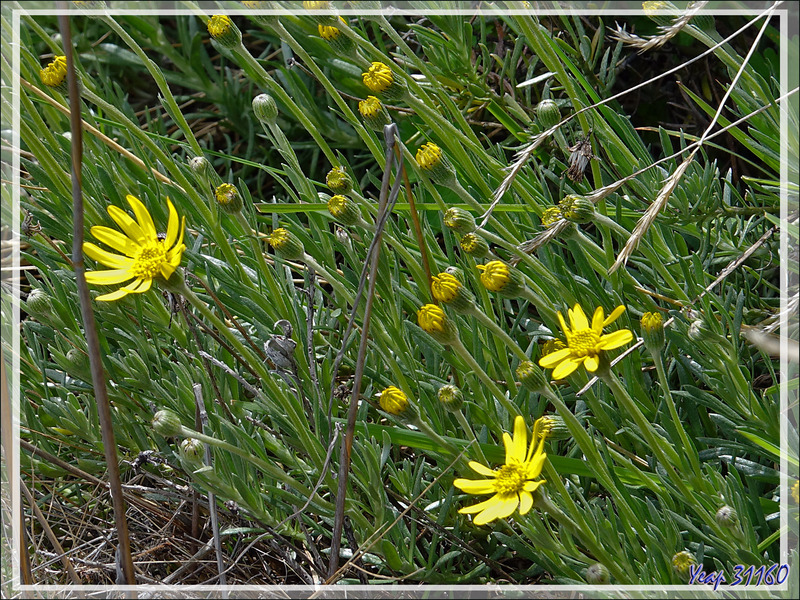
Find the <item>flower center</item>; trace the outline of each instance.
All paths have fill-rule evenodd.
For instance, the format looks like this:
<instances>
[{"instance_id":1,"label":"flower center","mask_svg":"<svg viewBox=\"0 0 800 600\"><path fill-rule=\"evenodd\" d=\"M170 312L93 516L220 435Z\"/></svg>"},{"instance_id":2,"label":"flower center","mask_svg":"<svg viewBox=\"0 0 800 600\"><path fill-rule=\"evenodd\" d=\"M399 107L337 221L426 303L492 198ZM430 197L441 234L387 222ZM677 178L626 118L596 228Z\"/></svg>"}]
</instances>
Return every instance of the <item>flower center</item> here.
<instances>
[{"instance_id":1,"label":"flower center","mask_svg":"<svg viewBox=\"0 0 800 600\"><path fill-rule=\"evenodd\" d=\"M574 332L568 336L568 347L574 354L580 357L596 354L596 348L601 337L591 328L587 328Z\"/></svg>"},{"instance_id":2,"label":"flower center","mask_svg":"<svg viewBox=\"0 0 800 600\"><path fill-rule=\"evenodd\" d=\"M513 494L521 492L527 480L527 475L526 470L522 464L505 465L500 468L495 481L495 489L500 494Z\"/></svg>"},{"instance_id":3,"label":"flower center","mask_svg":"<svg viewBox=\"0 0 800 600\"><path fill-rule=\"evenodd\" d=\"M142 279L154 279L159 273L162 266L166 260L166 253L163 243L150 243L142 248L136 258L131 270L135 277Z\"/></svg>"}]
</instances>

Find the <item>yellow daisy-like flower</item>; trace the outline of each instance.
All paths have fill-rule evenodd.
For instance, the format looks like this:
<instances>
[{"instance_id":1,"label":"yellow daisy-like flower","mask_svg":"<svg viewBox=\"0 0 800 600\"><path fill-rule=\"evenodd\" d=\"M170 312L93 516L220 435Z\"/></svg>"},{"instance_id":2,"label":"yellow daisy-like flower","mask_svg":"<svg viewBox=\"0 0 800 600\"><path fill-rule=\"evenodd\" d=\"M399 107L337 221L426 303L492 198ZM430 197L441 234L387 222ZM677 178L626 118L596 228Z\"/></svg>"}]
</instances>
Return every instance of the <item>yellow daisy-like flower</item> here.
<instances>
[{"instance_id":1,"label":"yellow daisy-like flower","mask_svg":"<svg viewBox=\"0 0 800 600\"><path fill-rule=\"evenodd\" d=\"M363 82L373 93L380 93L385 91L390 88L394 81L394 78L391 69L385 64L381 62L373 62L366 73L362 73Z\"/></svg>"},{"instance_id":2,"label":"yellow daisy-like flower","mask_svg":"<svg viewBox=\"0 0 800 600\"><path fill-rule=\"evenodd\" d=\"M447 303L454 301L460 295L463 285L456 277L449 273L443 272L436 275L432 276L431 290L434 297L440 302Z\"/></svg>"},{"instance_id":3,"label":"yellow daisy-like flower","mask_svg":"<svg viewBox=\"0 0 800 600\"><path fill-rule=\"evenodd\" d=\"M379 403L382 409L390 414L398 416L404 414L409 408L409 402L405 392L394 386L389 386L379 393Z\"/></svg>"},{"instance_id":4,"label":"yellow daisy-like flower","mask_svg":"<svg viewBox=\"0 0 800 600\"><path fill-rule=\"evenodd\" d=\"M416 154L416 160L421 169L430 170L439 165L442 161L442 151L440 147L434 143L429 142L422 145L418 150Z\"/></svg>"},{"instance_id":5,"label":"yellow daisy-like flower","mask_svg":"<svg viewBox=\"0 0 800 600\"><path fill-rule=\"evenodd\" d=\"M46 67L40 70L40 77L43 83L49 87L60 87L64 82L67 75L67 66L66 57L58 54Z\"/></svg>"},{"instance_id":6,"label":"yellow daisy-like flower","mask_svg":"<svg viewBox=\"0 0 800 600\"><path fill-rule=\"evenodd\" d=\"M370 95L364 100L359 101L358 106L358 110L363 117L374 117L380 112L382 105L381 101L375 96Z\"/></svg>"},{"instance_id":7,"label":"yellow daisy-like flower","mask_svg":"<svg viewBox=\"0 0 800 600\"><path fill-rule=\"evenodd\" d=\"M524 420L520 415L515 418L513 438L506 432L502 433L506 452L506 464L494 471L477 462L470 461L468 466L488 479L477 480L457 479L453 482L455 487L469 494L495 494L486 501L458 510L463 514L479 513L472 519L475 525L483 525L497 519L508 518L516 509L523 516L533 507L533 493L545 480L534 480L540 476L546 456L543 449L545 438L535 427L530 445L527 445L527 428Z\"/></svg>"},{"instance_id":8,"label":"yellow daisy-like flower","mask_svg":"<svg viewBox=\"0 0 800 600\"><path fill-rule=\"evenodd\" d=\"M432 304L426 304L420 308L417 314L419 326L426 332L430 334L437 333L444 333L447 318L444 312L439 306Z\"/></svg>"},{"instance_id":9,"label":"yellow daisy-like flower","mask_svg":"<svg viewBox=\"0 0 800 600\"><path fill-rule=\"evenodd\" d=\"M133 210L136 220L116 206L108 206L108 213L121 229L122 233L104 226L91 227L91 233L95 238L122 254L115 254L102 249L90 242L84 243L83 248L86 255L96 261L111 268L112 270L89 272L85 275L88 284L113 285L135 279L131 283L111 293L98 296L97 301L112 301L120 299L130 293L148 292L156 276L168 280L180 264L185 245L183 244L185 217L179 219L173 204L167 199L169 217L166 237L160 239L150 214L142 202L130 194L125 197Z\"/></svg>"},{"instance_id":10,"label":"yellow daisy-like flower","mask_svg":"<svg viewBox=\"0 0 800 600\"><path fill-rule=\"evenodd\" d=\"M207 28L209 33L213 38L217 39L229 32L233 24L230 18L226 15L213 15L207 23Z\"/></svg>"},{"instance_id":11,"label":"yellow daisy-like flower","mask_svg":"<svg viewBox=\"0 0 800 600\"><path fill-rule=\"evenodd\" d=\"M545 210L541 218L542 226L548 228L563 218L562 212L558 206L554 206Z\"/></svg>"},{"instance_id":12,"label":"yellow daisy-like flower","mask_svg":"<svg viewBox=\"0 0 800 600\"><path fill-rule=\"evenodd\" d=\"M616 349L630 342L633 338L632 332L626 329L607 334L602 333L603 328L618 318L626 309L624 305L619 306L605 319L603 307L596 308L590 325L582 307L576 303L574 307L568 311L570 326L568 327L560 310L558 317L566 338L567 347L544 356L539 361L539 365L544 368L553 368L552 378L557 380L565 378L583 364L588 371L595 372L599 366L600 351Z\"/></svg>"}]
</instances>

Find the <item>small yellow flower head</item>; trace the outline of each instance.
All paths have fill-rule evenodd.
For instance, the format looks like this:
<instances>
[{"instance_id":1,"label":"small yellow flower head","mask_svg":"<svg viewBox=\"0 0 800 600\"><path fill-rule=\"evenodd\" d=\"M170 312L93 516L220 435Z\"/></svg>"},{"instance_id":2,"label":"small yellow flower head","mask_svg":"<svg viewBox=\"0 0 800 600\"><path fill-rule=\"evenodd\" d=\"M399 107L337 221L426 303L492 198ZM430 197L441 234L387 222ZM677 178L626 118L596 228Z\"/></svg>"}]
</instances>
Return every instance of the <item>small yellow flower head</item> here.
<instances>
[{"instance_id":1,"label":"small yellow flower head","mask_svg":"<svg viewBox=\"0 0 800 600\"><path fill-rule=\"evenodd\" d=\"M474 297L470 291L464 287L463 283L458 278L446 271L432 277L431 289L433 297L438 301L451 306L459 312L468 312L474 305Z\"/></svg>"},{"instance_id":2,"label":"small yellow flower head","mask_svg":"<svg viewBox=\"0 0 800 600\"><path fill-rule=\"evenodd\" d=\"M455 171L448 159L444 156L440 147L434 143L429 142L422 145L418 150L416 154L416 160L421 170L433 181L441 185L450 186L455 183Z\"/></svg>"},{"instance_id":3,"label":"small yellow flower head","mask_svg":"<svg viewBox=\"0 0 800 600\"><path fill-rule=\"evenodd\" d=\"M326 178L326 185L336 194L347 194L353 189L353 183L352 179L345 169L341 167L335 167L328 172Z\"/></svg>"},{"instance_id":4,"label":"small yellow flower head","mask_svg":"<svg viewBox=\"0 0 800 600\"><path fill-rule=\"evenodd\" d=\"M276 228L267 239L270 246L275 250L278 255L287 260L298 260L302 259L304 255L304 251L302 243L293 233L284 228Z\"/></svg>"},{"instance_id":5,"label":"small yellow flower head","mask_svg":"<svg viewBox=\"0 0 800 600\"><path fill-rule=\"evenodd\" d=\"M451 384L447 384L439 388L437 395L438 399L446 410L454 413L459 411L463 404L463 392L456 386Z\"/></svg>"},{"instance_id":6,"label":"small yellow flower head","mask_svg":"<svg viewBox=\"0 0 800 600\"><path fill-rule=\"evenodd\" d=\"M252 103L252 107L255 115L260 122L274 125L278 116L278 109L275 101L272 96L265 94L260 94L253 99Z\"/></svg>"},{"instance_id":7,"label":"small yellow flower head","mask_svg":"<svg viewBox=\"0 0 800 600\"><path fill-rule=\"evenodd\" d=\"M474 233L468 233L461 238L460 245L461 249L467 254L476 259L483 259L489 252L489 247L487 242L480 236Z\"/></svg>"},{"instance_id":8,"label":"small yellow flower head","mask_svg":"<svg viewBox=\"0 0 800 600\"><path fill-rule=\"evenodd\" d=\"M571 436L569 430L563 418L556 414L551 415L546 415L537 420L537 423L541 422L541 427L542 435L551 440L560 440L567 439Z\"/></svg>"},{"instance_id":9,"label":"small yellow flower head","mask_svg":"<svg viewBox=\"0 0 800 600\"><path fill-rule=\"evenodd\" d=\"M527 443L527 429L524 419L520 416L516 416L514 424L513 438L504 431L503 438L506 454L505 464L498 469L492 470L478 462L470 461L469 466L486 479L479 480L457 479L452 484L465 493L478 495L483 494L494 494L488 500L460 509L458 513L467 514L477 513L473 520L474 524L480 526L498 519L505 519L518 510L521 516L527 514L534 505L533 494L545 480L537 480L541 473L546 457L544 450L544 437L533 435L529 447Z\"/></svg>"},{"instance_id":10,"label":"small yellow flower head","mask_svg":"<svg viewBox=\"0 0 800 600\"><path fill-rule=\"evenodd\" d=\"M591 221L595 213L595 208L593 203L589 200L585 198L573 195L568 195L559 202L559 209L564 218L573 223L584 224Z\"/></svg>"},{"instance_id":11,"label":"small yellow flower head","mask_svg":"<svg viewBox=\"0 0 800 600\"><path fill-rule=\"evenodd\" d=\"M562 341L558 339L552 339L548 340L542 344L541 351L542 357L562 349L566 348L566 344Z\"/></svg>"},{"instance_id":12,"label":"small yellow flower head","mask_svg":"<svg viewBox=\"0 0 800 600\"><path fill-rule=\"evenodd\" d=\"M609 334L603 334L603 328L618 318L626 310L624 305L619 306L605 319L602 306L597 308L590 324L582 308L577 304L567 312L571 326L567 326L560 310L557 317L565 334L567 347L543 356L539 361L539 365L546 369L553 369L552 378L556 380L563 379L573 372L582 364L592 373L598 370L602 351L616 349L630 342L633 338L632 332L626 329L619 330Z\"/></svg>"},{"instance_id":13,"label":"small yellow flower head","mask_svg":"<svg viewBox=\"0 0 800 600\"><path fill-rule=\"evenodd\" d=\"M379 393L379 403L382 409L388 413L396 416L400 416L404 414L409 410L410 406L407 396L402 390L394 386L389 386Z\"/></svg>"},{"instance_id":14,"label":"small yellow flower head","mask_svg":"<svg viewBox=\"0 0 800 600\"><path fill-rule=\"evenodd\" d=\"M482 271L480 278L482 285L489 291L500 293L502 296L512 298L518 296L522 290L524 285L520 274L518 270L498 260L494 260L482 265L477 265L477 268Z\"/></svg>"},{"instance_id":15,"label":"small yellow flower head","mask_svg":"<svg viewBox=\"0 0 800 600\"><path fill-rule=\"evenodd\" d=\"M794 484L791 489L791 496L795 503L796 504L800 504L800 480L794 482Z\"/></svg>"},{"instance_id":16,"label":"small yellow flower head","mask_svg":"<svg viewBox=\"0 0 800 600\"><path fill-rule=\"evenodd\" d=\"M560 208L556 206L546 209L542 215L541 219L543 227L548 228L555 224L563 218Z\"/></svg>"},{"instance_id":17,"label":"small yellow flower head","mask_svg":"<svg viewBox=\"0 0 800 600\"><path fill-rule=\"evenodd\" d=\"M417 314L418 323L421 328L438 342L446 345L454 342L457 338L457 332L453 323L439 306L432 304L426 304L421 307Z\"/></svg>"},{"instance_id":18,"label":"small yellow flower head","mask_svg":"<svg viewBox=\"0 0 800 600\"><path fill-rule=\"evenodd\" d=\"M223 211L229 214L235 214L241 211L243 206L243 201L236 187L231 184L223 183L216 188L215 195L218 205Z\"/></svg>"},{"instance_id":19,"label":"small yellow flower head","mask_svg":"<svg viewBox=\"0 0 800 600\"><path fill-rule=\"evenodd\" d=\"M516 374L521 384L527 389L533 392L541 392L547 387L548 383L543 371L537 365L531 361L522 361L516 369Z\"/></svg>"},{"instance_id":20,"label":"small yellow flower head","mask_svg":"<svg viewBox=\"0 0 800 600\"><path fill-rule=\"evenodd\" d=\"M67 71L67 64L65 56L57 55L46 67L40 70L40 77L43 83L48 86L62 92L66 92L67 87L66 83Z\"/></svg>"},{"instance_id":21,"label":"small yellow flower head","mask_svg":"<svg viewBox=\"0 0 800 600\"><path fill-rule=\"evenodd\" d=\"M406 88L404 84L395 77L390 67L381 62L373 62L367 71L362 74L364 84L371 92L382 96L387 100L397 100L402 99L406 92Z\"/></svg>"},{"instance_id":22,"label":"small yellow flower head","mask_svg":"<svg viewBox=\"0 0 800 600\"><path fill-rule=\"evenodd\" d=\"M544 99L536 107L536 116L543 130L550 129L560 122L560 112L556 103L550 99Z\"/></svg>"},{"instance_id":23,"label":"small yellow flower head","mask_svg":"<svg viewBox=\"0 0 800 600\"><path fill-rule=\"evenodd\" d=\"M381 102L376 96L370 95L365 99L359 102L358 109L364 120L365 125L369 128L374 131L382 132L385 125L391 123L391 119L386 109Z\"/></svg>"},{"instance_id":24,"label":"small yellow flower head","mask_svg":"<svg viewBox=\"0 0 800 600\"><path fill-rule=\"evenodd\" d=\"M645 312L641 319L641 323L642 337L647 348L652 352L660 352L664 347L665 343L665 339L663 319L660 313L654 312Z\"/></svg>"},{"instance_id":25,"label":"small yellow flower head","mask_svg":"<svg viewBox=\"0 0 800 600\"><path fill-rule=\"evenodd\" d=\"M718 524L724 527L735 528L739 522L737 511L732 507L728 505L723 505L716 513L715 518Z\"/></svg>"},{"instance_id":26,"label":"small yellow flower head","mask_svg":"<svg viewBox=\"0 0 800 600\"><path fill-rule=\"evenodd\" d=\"M610 573L607 567L599 562L588 566L585 573L586 582L592 585L607 585L610 581Z\"/></svg>"},{"instance_id":27,"label":"small yellow flower head","mask_svg":"<svg viewBox=\"0 0 800 600\"><path fill-rule=\"evenodd\" d=\"M213 15L209 20L207 24L208 31L212 38L223 47L228 48L234 48L241 45L242 36L238 28L227 15Z\"/></svg>"},{"instance_id":28,"label":"small yellow flower head","mask_svg":"<svg viewBox=\"0 0 800 600\"><path fill-rule=\"evenodd\" d=\"M318 26L318 33L324 40L330 44L332 48L339 54L346 57L350 57L356 51L354 42L351 38L341 32L340 28L333 25L327 25L319 23ZM341 17L339 17L340 22L346 24L347 22Z\"/></svg>"},{"instance_id":29,"label":"small yellow flower head","mask_svg":"<svg viewBox=\"0 0 800 600\"><path fill-rule=\"evenodd\" d=\"M126 212L113 205L107 208L109 215L117 224L123 233L104 226L91 227L91 232L94 237L120 254L116 254L105 250L90 242L83 243L84 254L112 270L86 272L85 277L88 284L113 285L133 281L115 291L96 297L97 301L112 301L120 299L131 293L144 293L150 289L154 280L159 279L168 284L180 264L185 246L183 242L186 217L180 219L172 202L167 198L167 204L169 215L166 236L159 236L150 213L141 201L129 194L127 199L136 218L132 219Z\"/></svg>"},{"instance_id":30,"label":"small yellow flower head","mask_svg":"<svg viewBox=\"0 0 800 600\"><path fill-rule=\"evenodd\" d=\"M359 210L356 204L349 198L340 194L332 196L328 201L327 206L328 210L332 216L344 225L354 225L361 222L362 218Z\"/></svg>"},{"instance_id":31,"label":"small yellow flower head","mask_svg":"<svg viewBox=\"0 0 800 600\"><path fill-rule=\"evenodd\" d=\"M183 428L180 418L176 413L167 409L157 411L151 423L154 431L164 437L170 437L177 436L182 434Z\"/></svg>"},{"instance_id":32,"label":"small yellow flower head","mask_svg":"<svg viewBox=\"0 0 800 600\"><path fill-rule=\"evenodd\" d=\"M689 551L682 551L675 554L672 559L672 563L673 571L682 578L687 578L691 567L697 564L696 558Z\"/></svg>"},{"instance_id":33,"label":"small yellow flower head","mask_svg":"<svg viewBox=\"0 0 800 600\"><path fill-rule=\"evenodd\" d=\"M454 231L461 234L467 234L473 232L476 228L476 223L475 219L471 213L458 207L452 207L445 212L444 219L445 226Z\"/></svg>"}]
</instances>

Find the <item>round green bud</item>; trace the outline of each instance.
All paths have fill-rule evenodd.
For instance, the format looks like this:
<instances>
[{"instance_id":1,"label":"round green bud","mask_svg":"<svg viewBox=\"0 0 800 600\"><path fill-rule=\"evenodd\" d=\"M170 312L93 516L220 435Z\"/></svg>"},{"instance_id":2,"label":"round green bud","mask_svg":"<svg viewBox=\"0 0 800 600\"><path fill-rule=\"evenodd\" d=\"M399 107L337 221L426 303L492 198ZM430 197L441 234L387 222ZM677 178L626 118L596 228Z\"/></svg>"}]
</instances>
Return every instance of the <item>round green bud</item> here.
<instances>
[{"instance_id":1,"label":"round green bud","mask_svg":"<svg viewBox=\"0 0 800 600\"><path fill-rule=\"evenodd\" d=\"M360 223L362 219L359 209L355 202L346 196L340 194L336 194L329 199L327 203L327 207L330 214L341 223L344 225L354 225Z\"/></svg>"},{"instance_id":2,"label":"round green bud","mask_svg":"<svg viewBox=\"0 0 800 600\"><path fill-rule=\"evenodd\" d=\"M484 239L473 232L463 236L460 242L461 249L467 254L476 259L483 259L489 252L489 248L488 244Z\"/></svg>"},{"instance_id":3,"label":"round green bud","mask_svg":"<svg viewBox=\"0 0 800 600\"><path fill-rule=\"evenodd\" d=\"M461 234L465 234L472 233L476 228L476 222L474 216L469 212L463 209L456 207L451 207L445 212L444 219L445 226L454 231Z\"/></svg>"},{"instance_id":4,"label":"round green bud","mask_svg":"<svg viewBox=\"0 0 800 600\"><path fill-rule=\"evenodd\" d=\"M179 416L174 412L168 409L164 409L159 411L155 414L151 423L154 431L160 435L166 437L170 437L182 435L183 427Z\"/></svg>"},{"instance_id":5,"label":"round green bud","mask_svg":"<svg viewBox=\"0 0 800 600\"><path fill-rule=\"evenodd\" d=\"M180 457L193 466L200 466L204 464L203 461L205 450L204 444L200 441L194 438L185 438L180 445Z\"/></svg>"},{"instance_id":6,"label":"round green bud","mask_svg":"<svg viewBox=\"0 0 800 600\"><path fill-rule=\"evenodd\" d=\"M456 386L451 384L447 384L438 389L437 396L443 407L447 410L454 413L459 411L463 404L463 392Z\"/></svg>"},{"instance_id":7,"label":"round green bud","mask_svg":"<svg viewBox=\"0 0 800 600\"><path fill-rule=\"evenodd\" d=\"M526 360L520 363L516 370L516 374L521 384L530 391L535 392L540 392L547 388L548 383L544 373L540 367L531 361Z\"/></svg>"},{"instance_id":8,"label":"round green bud","mask_svg":"<svg viewBox=\"0 0 800 600\"><path fill-rule=\"evenodd\" d=\"M536 107L535 111L538 120L544 130L550 129L560 122L560 112L557 104L553 100L545 99L540 102Z\"/></svg>"},{"instance_id":9,"label":"round green bud","mask_svg":"<svg viewBox=\"0 0 800 600\"><path fill-rule=\"evenodd\" d=\"M205 178L209 176L211 172L211 164L206 158L201 156L197 156L190 159L189 164L190 169L197 175L201 177Z\"/></svg>"},{"instance_id":10,"label":"round green bud","mask_svg":"<svg viewBox=\"0 0 800 600\"><path fill-rule=\"evenodd\" d=\"M76 348L71 348L65 355L68 365L78 374L89 374L89 359L86 353Z\"/></svg>"},{"instance_id":11,"label":"round green bud","mask_svg":"<svg viewBox=\"0 0 800 600\"><path fill-rule=\"evenodd\" d=\"M49 316L52 312L52 304L49 294L44 290L40 288L35 288L29 293L25 303L26 308L28 313L35 316Z\"/></svg>"},{"instance_id":12,"label":"round green bud","mask_svg":"<svg viewBox=\"0 0 800 600\"><path fill-rule=\"evenodd\" d=\"M326 185L336 194L346 194L353 190L353 183L352 179L345 169L341 167L335 167L328 172L326 176Z\"/></svg>"},{"instance_id":13,"label":"round green bud","mask_svg":"<svg viewBox=\"0 0 800 600\"><path fill-rule=\"evenodd\" d=\"M256 118L261 122L269 124L273 124L276 122L278 115L278 109L275 100L269 94L260 94L253 99L252 106Z\"/></svg>"},{"instance_id":14,"label":"round green bud","mask_svg":"<svg viewBox=\"0 0 800 600\"><path fill-rule=\"evenodd\" d=\"M559 204L559 209L564 218L574 223L583 224L590 222L595 214L595 206L591 201L583 197L572 195L567 195Z\"/></svg>"},{"instance_id":15,"label":"round green bud","mask_svg":"<svg viewBox=\"0 0 800 600\"><path fill-rule=\"evenodd\" d=\"M604 585L610 583L610 573L607 567L600 563L595 563L586 568L585 577L587 583L594 585Z\"/></svg>"},{"instance_id":16,"label":"round green bud","mask_svg":"<svg viewBox=\"0 0 800 600\"><path fill-rule=\"evenodd\" d=\"M737 511L732 507L728 505L725 505L719 508L715 516L717 523L722 526L732 528L737 526L739 522Z\"/></svg>"},{"instance_id":17,"label":"round green bud","mask_svg":"<svg viewBox=\"0 0 800 600\"><path fill-rule=\"evenodd\" d=\"M225 212L229 214L235 214L241 211L243 206L243 201L236 187L231 184L223 183L216 188L215 193L215 197L219 207Z\"/></svg>"},{"instance_id":18,"label":"round green bud","mask_svg":"<svg viewBox=\"0 0 800 600\"><path fill-rule=\"evenodd\" d=\"M665 343L665 339L663 319L660 313L654 312L645 312L640 321L643 340L646 347L652 352L660 352L664 347Z\"/></svg>"},{"instance_id":19,"label":"round green bud","mask_svg":"<svg viewBox=\"0 0 800 600\"><path fill-rule=\"evenodd\" d=\"M303 258L304 254L304 249L301 241L295 235L285 228L277 228L272 232L268 238L268 242L278 255L287 260L299 260Z\"/></svg>"},{"instance_id":20,"label":"round green bud","mask_svg":"<svg viewBox=\"0 0 800 600\"><path fill-rule=\"evenodd\" d=\"M209 20L207 24L208 31L214 41L224 48L232 49L241 46L242 38L241 32L238 28L227 15L213 15Z\"/></svg>"}]
</instances>

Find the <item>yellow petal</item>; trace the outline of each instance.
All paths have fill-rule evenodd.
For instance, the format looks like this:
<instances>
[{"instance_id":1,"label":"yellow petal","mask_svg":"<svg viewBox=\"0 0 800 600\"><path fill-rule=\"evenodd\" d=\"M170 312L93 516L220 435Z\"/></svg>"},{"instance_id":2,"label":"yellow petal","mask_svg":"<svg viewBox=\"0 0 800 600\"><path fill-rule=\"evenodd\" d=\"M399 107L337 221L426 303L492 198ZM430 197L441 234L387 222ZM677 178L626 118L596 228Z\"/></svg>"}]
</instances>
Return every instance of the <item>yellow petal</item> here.
<instances>
[{"instance_id":1,"label":"yellow petal","mask_svg":"<svg viewBox=\"0 0 800 600\"><path fill-rule=\"evenodd\" d=\"M114 301L120 299L125 296L130 292L124 288L120 288L114 292L96 297L96 301Z\"/></svg>"},{"instance_id":2,"label":"yellow petal","mask_svg":"<svg viewBox=\"0 0 800 600\"><path fill-rule=\"evenodd\" d=\"M487 477L496 477L496 472L483 465L480 463L473 461L469 461L469 465L472 469L478 473Z\"/></svg>"},{"instance_id":3,"label":"yellow petal","mask_svg":"<svg viewBox=\"0 0 800 600\"><path fill-rule=\"evenodd\" d=\"M514 423L513 448L514 457L515 461L520 463L525 462L527 446L527 430L523 416L517 416Z\"/></svg>"},{"instance_id":4,"label":"yellow petal","mask_svg":"<svg viewBox=\"0 0 800 600\"><path fill-rule=\"evenodd\" d=\"M573 309L570 310L569 314L570 320L570 324L573 330L581 330L589 328L589 322L581 306L576 303Z\"/></svg>"},{"instance_id":5,"label":"yellow petal","mask_svg":"<svg viewBox=\"0 0 800 600\"><path fill-rule=\"evenodd\" d=\"M458 512L462 514L470 514L482 511L492 505L496 496L477 504L466 507L461 508Z\"/></svg>"},{"instance_id":6,"label":"yellow petal","mask_svg":"<svg viewBox=\"0 0 800 600\"><path fill-rule=\"evenodd\" d=\"M544 368L551 368L565 359L572 355L572 351L568 348L564 348L551 353L539 359L539 365Z\"/></svg>"},{"instance_id":7,"label":"yellow petal","mask_svg":"<svg viewBox=\"0 0 800 600\"><path fill-rule=\"evenodd\" d=\"M539 476L542 470L547 454L541 451L544 445L540 445L530 462L527 465L526 474L529 479L534 479Z\"/></svg>"},{"instance_id":8,"label":"yellow petal","mask_svg":"<svg viewBox=\"0 0 800 600\"><path fill-rule=\"evenodd\" d=\"M596 333L601 334L602 332L604 316L604 311L602 307L598 306L594 313L592 320L591 327Z\"/></svg>"},{"instance_id":9,"label":"yellow petal","mask_svg":"<svg viewBox=\"0 0 800 600\"><path fill-rule=\"evenodd\" d=\"M587 356L583 364L586 369L591 372L595 372L599 365L599 355L591 355Z\"/></svg>"},{"instance_id":10,"label":"yellow petal","mask_svg":"<svg viewBox=\"0 0 800 600\"><path fill-rule=\"evenodd\" d=\"M131 293L144 293L150 289L153 281L150 277L145 279L138 279L133 282L124 288L128 290Z\"/></svg>"},{"instance_id":11,"label":"yellow petal","mask_svg":"<svg viewBox=\"0 0 800 600\"><path fill-rule=\"evenodd\" d=\"M94 271L85 273L85 276L87 283L99 285L113 285L125 282L135 277L130 271L130 269L114 269L116 270Z\"/></svg>"},{"instance_id":12,"label":"yellow petal","mask_svg":"<svg viewBox=\"0 0 800 600\"><path fill-rule=\"evenodd\" d=\"M618 318L626 309L625 305L620 305L613 310L603 322L603 327L607 326Z\"/></svg>"},{"instance_id":13,"label":"yellow petal","mask_svg":"<svg viewBox=\"0 0 800 600\"><path fill-rule=\"evenodd\" d=\"M172 202L167 197L168 211L169 215L166 236L164 243L166 248L170 248L175 242L177 240L179 219L175 208Z\"/></svg>"},{"instance_id":14,"label":"yellow petal","mask_svg":"<svg viewBox=\"0 0 800 600\"><path fill-rule=\"evenodd\" d=\"M138 222L147 240L153 240L157 239L157 232L151 216L149 212L142 202L137 198L131 195L127 195L126 198L132 208Z\"/></svg>"},{"instance_id":15,"label":"yellow petal","mask_svg":"<svg viewBox=\"0 0 800 600\"><path fill-rule=\"evenodd\" d=\"M630 330L624 329L602 336L597 347L603 350L609 350L618 348L632 341L633 335Z\"/></svg>"},{"instance_id":16,"label":"yellow petal","mask_svg":"<svg viewBox=\"0 0 800 600\"><path fill-rule=\"evenodd\" d=\"M562 379L574 372L583 361L583 359L570 358L561 362L553 371L551 377L556 380Z\"/></svg>"},{"instance_id":17,"label":"yellow petal","mask_svg":"<svg viewBox=\"0 0 800 600\"><path fill-rule=\"evenodd\" d=\"M105 244L115 250L129 257L136 257L140 247L138 243L131 239L127 236L113 229L102 226L93 226L91 230L92 235L99 241Z\"/></svg>"},{"instance_id":18,"label":"yellow petal","mask_svg":"<svg viewBox=\"0 0 800 600\"><path fill-rule=\"evenodd\" d=\"M515 453L513 441L511 437L507 432L503 432L503 439L505 450L505 464L508 465L516 462L515 457Z\"/></svg>"},{"instance_id":19,"label":"yellow petal","mask_svg":"<svg viewBox=\"0 0 800 600\"><path fill-rule=\"evenodd\" d=\"M564 332L565 336L569 336L570 330L566 323L562 314L559 310L557 314L563 333Z\"/></svg>"},{"instance_id":20,"label":"yellow petal","mask_svg":"<svg viewBox=\"0 0 800 600\"><path fill-rule=\"evenodd\" d=\"M495 480L479 480L457 479L453 481L453 485L462 491L469 494L487 494L495 492Z\"/></svg>"},{"instance_id":21,"label":"yellow petal","mask_svg":"<svg viewBox=\"0 0 800 600\"><path fill-rule=\"evenodd\" d=\"M490 505L473 519L474 525L483 525L497 519L502 519L511 515L516 509L519 504L519 499L516 493L509 496L502 496L498 494L493 497Z\"/></svg>"},{"instance_id":22,"label":"yellow petal","mask_svg":"<svg viewBox=\"0 0 800 600\"><path fill-rule=\"evenodd\" d=\"M529 481L524 484L523 490L527 492L533 492L542 484L546 482L546 480L539 480L537 481Z\"/></svg>"},{"instance_id":23,"label":"yellow petal","mask_svg":"<svg viewBox=\"0 0 800 600\"><path fill-rule=\"evenodd\" d=\"M118 207L111 205L107 209L110 216L119 226L126 235L134 242L140 246L146 243L147 239L144 234L141 228L128 214Z\"/></svg>"},{"instance_id":24,"label":"yellow petal","mask_svg":"<svg viewBox=\"0 0 800 600\"><path fill-rule=\"evenodd\" d=\"M85 242L83 246L84 254L90 258L108 267L116 269L123 269L130 268L134 263L133 259L123 256L114 254L102 249L90 242Z\"/></svg>"},{"instance_id":25,"label":"yellow petal","mask_svg":"<svg viewBox=\"0 0 800 600\"><path fill-rule=\"evenodd\" d=\"M520 500L519 509L519 514L523 515L527 514L533 506L533 498L531 494L523 490L519 495Z\"/></svg>"}]
</instances>

